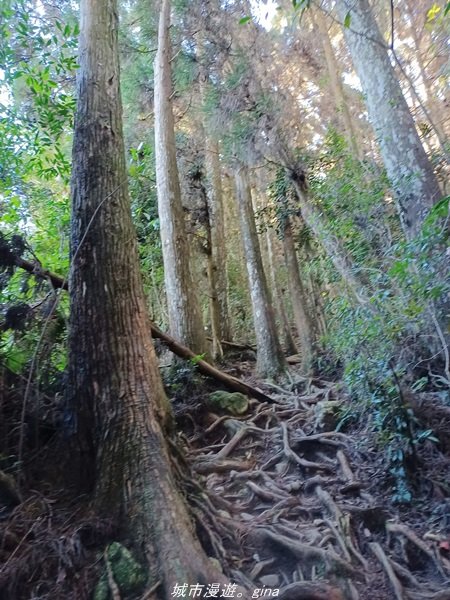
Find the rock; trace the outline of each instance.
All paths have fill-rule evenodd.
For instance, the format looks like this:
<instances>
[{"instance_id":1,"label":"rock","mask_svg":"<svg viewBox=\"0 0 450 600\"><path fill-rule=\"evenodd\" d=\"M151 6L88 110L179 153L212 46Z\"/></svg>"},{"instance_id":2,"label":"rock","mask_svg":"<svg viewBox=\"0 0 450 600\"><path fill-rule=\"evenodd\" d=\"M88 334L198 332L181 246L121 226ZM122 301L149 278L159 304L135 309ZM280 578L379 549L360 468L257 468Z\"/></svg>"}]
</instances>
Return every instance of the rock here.
<instances>
[{"instance_id":1,"label":"rock","mask_svg":"<svg viewBox=\"0 0 450 600\"><path fill-rule=\"evenodd\" d=\"M237 392L231 393L220 390L210 394L208 398L208 406L213 410L220 410L235 415L240 415L244 413L248 410L248 399L244 394Z\"/></svg>"},{"instance_id":2,"label":"rock","mask_svg":"<svg viewBox=\"0 0 450 600\"><path fill-rule=\"evenodd\" d=\"M315 420L314 429L320 431L334 431L339 421L342 402L334 400L324 400L317 403L315 407Z\"/></svg>"},{"instance_id":3,"label":"rock","mask_svg":"<svg viewBox=\"0 0 450 600\"><path fill-rule=\"evenodd\" d=\"M269 574L261 577L260 576L259 580L263 586L264 585L269 588L279 588L279 582L280 584L279 576L275 574Z\"/></svg>"}]
</instances>

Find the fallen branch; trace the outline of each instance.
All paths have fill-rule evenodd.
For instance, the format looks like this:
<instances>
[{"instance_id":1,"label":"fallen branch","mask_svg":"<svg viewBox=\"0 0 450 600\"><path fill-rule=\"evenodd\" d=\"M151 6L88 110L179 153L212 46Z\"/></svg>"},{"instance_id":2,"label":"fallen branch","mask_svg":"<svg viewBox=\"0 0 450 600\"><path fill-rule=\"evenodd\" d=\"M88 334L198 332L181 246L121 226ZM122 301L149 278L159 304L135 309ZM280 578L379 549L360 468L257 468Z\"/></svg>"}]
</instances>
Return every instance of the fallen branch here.
<instances>
[{"instance_id":1,"label":"fallen branch","mask_svg":"<svg viewBox=\"0 0 450 600\"><path fill-rule=\"evenodd\" d=\"M216 471L217 473L230 471L232 470L237 471L248 471L253 465L248 461L242 462L244 461L232 460L202 458L195 461L192 466L197 473L204 474L208 474Z\"/></svg>"},{"instance_id":2,"label":"fallen branch","mask_svg":"<svg viewBox=\"0 0 450 600\"><path fill-rule=\"evenodd\" d=\"M154 338L158 338L162 340L172 352L181 358L188 360L194 359L198 370L203 374L211 377L222 383L231 390L245 394L263 402L275 403L274 400L259 390L218 369L205 361L198 358L194 352L180 343L172 337L160 330L154 323L150 322L151 331Z\"/></svg>"},{"instance_id":3,"label":"fallen branch","mask_svg":"<svg viewBox=\"0 0 450 600\"><path fill-rule=\"evenodd\" d=\"M198 369L201 373L223 383L229 389L236 392L240 392L263 402L269 402L273 404L274 400L259 390L221 371L212 365L203 360L199 360L196 354L191 350L158 328L154 323L150 321L150 328L153 337L162 340L172 352L181 358L188 360L194 359ZM14 257L14 265L23 269L37 277L49 280L53 287L68 290L68 284L67 279L44 269L38 263L34 263L18 257Z\"/></svg>"},{"instance_id":4,"label":"fallen branch","mask_svg":"<svg viewBox=\"0 0 450 600\"><path fill-rule=\"evenodd\" d=\"M52 284L54 288L68 290L68 281L64 278L47 270L43 269L41 265L37 262L28 261L20 257L14 257L14 261L13 265L21 268L33 275L39 278L47 280Z\"/></svg>"},{"instance_id":5,"label":"fallen branch","mask_svg":"<svg viewBox=\"0 0 450 600\"><path fill-rule=\"evenodd\" d=\"M224 340L220 340L220 344L227 347L238 350L249 350L255 352L256 352L256 347L249 344L233 342L228 341ZM213 341L211 337L207 337L208 342L209 341Z\"/></svg>"},{"instance_id":6,"label":"fallen branch","mask_svg":"<svg viewBox=\"0 0 450 600\"><path fill-rule=\"evenodd\" d=\"M297 354L287 357L286 356L286 361L289 365L293 365L300 364L302 361L301 356L298 354Z\"/></svg>"}]
</instances>

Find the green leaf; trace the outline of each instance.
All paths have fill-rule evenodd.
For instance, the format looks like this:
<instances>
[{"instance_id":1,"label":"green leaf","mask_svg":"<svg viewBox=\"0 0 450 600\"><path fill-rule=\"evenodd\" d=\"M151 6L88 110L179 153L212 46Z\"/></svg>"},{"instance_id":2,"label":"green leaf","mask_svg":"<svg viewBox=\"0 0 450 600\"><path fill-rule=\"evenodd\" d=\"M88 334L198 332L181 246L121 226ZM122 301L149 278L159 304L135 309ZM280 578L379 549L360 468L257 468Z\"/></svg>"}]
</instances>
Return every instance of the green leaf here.
<instances>
[{"instance_id":1,"label":"green leaf","mask_svg":"<svg viewBox=\"0 0 450 600\"><path fill-rule=\"evenodd\" d=\"M450 196L446 196L438 201L432 208L426 218L424 222L425 225L434 223L436 219L442 218L446 218L448 215L450 207Z\"/></svg>"},{"instance_id":2,"label":"green leaf","mask_svg":"<svg viewBox=\"0 0 450 600\"><path fill-rule=\"evenodd\" d=\"M444 16L446 16L450 11L450 2L447 2L447 4L444 10Z\"/></svg>"},{"instance_id":3,"label":"green leaf","mask_svg":"<svg viewBox=\"0 0 450 600\"><path fill-rule=\"evenodd\" d=\"M344 20L344 26L345 28L349 28L351 23L351 14L352 13L348 12L345 17Z\"/></svg>"},{"instance_id":4,"label":"green leaf","mask_svg":"<svg viewBox=\"0 0 450 600\"><path fill-rule=\"evenodd\" d=\"M239 20L239 24L242 25L247 23L252 20L252 17L250 16L245 16Z\"/></svg>"},{"instance_id":5,"label":"green leaf","mask_svg":"<svg viewBox=\"0 0 450 600\"><path fill-rule=\"evenodd\" d=\"M441 10L441 6L440 8L436 3L434 3L427 13L427 22L429 23L433 21L437 16Z\"/></svg>"}]
</instances>

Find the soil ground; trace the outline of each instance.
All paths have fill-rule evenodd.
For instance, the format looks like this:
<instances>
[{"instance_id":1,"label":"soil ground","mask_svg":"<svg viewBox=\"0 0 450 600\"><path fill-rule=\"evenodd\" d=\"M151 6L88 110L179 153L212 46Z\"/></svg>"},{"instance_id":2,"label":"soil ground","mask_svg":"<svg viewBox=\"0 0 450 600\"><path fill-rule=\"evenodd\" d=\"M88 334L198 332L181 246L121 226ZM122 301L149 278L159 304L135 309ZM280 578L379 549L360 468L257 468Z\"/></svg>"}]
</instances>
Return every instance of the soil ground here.
<instances>
[{"instance_id":1,"label":"soil ground","mask_svg":"<svg viewBox=\"0 0 450 600\"><path fill-rule=\"evenodd\" d=\"M173 398L179 433L178 445L183 447L192 471L183 482L200 538L208 554L219 561L230 580L249 589L249 597L278 597L287 600L450 600L450 463L440 444L427 440L417 449L416 476L410 474L412 499L408 504L394 504L393 481L385 453L375 437L369 413L363 423L353 418L352 403L338 383L291 374L290 383L274 384L257 380L251 375L252 363L240 362L227 369L272 397L272 403L250 402L248 412L238 416L205 409L205 398L217 387L188 370L167 388ZM30 470L32 483L18 505L0 519L0 600L56 599L81 600L92 598L92 588L103 568L102 550L114 535L114 524L90 514L88 498L76 497L58 487L45 470L54 450L52 437L33 455Z\"/></svg>"}]
</instances>

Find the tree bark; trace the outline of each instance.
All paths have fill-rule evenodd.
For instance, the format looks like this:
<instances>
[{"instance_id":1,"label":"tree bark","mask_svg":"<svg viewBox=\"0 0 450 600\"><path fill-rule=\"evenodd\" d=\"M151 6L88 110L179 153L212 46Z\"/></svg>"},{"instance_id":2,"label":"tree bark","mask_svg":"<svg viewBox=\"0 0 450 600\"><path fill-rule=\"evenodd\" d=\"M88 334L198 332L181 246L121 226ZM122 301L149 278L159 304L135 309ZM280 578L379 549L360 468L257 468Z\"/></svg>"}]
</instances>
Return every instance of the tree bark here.
<instances>
[{"instance_id":1,"label":"tree bark","mask_svg":"<svg viewBox=\"0 0 450 600\"><path fill-rule=\"evenodd\" d=\"M277 310L280 327L283 333L286 354L290 355L297 354L297 348L294 340L284 304L284 295L276 276L273 242L270 228L267 228L266 233L268 260L271 285L272 292L274 295L275 305Z\"/></svg>"},{"instance_id":2,"label":"tree bark","mask_svg":"<svg viewBox=\"0 0 450 600\"><path fill-rule=\"evenodd\" d=\"M214 360L219 359L223 359L223 351L221 343L222 336L221 317L221 306L219 301L218 286L218 281L217 264L214 259L213 238L212 230L213 226L210 214L211 208L211 204L205 191L204 197L205 199L207 217L205 225L206 231L207 274L208 282L209 308L211 324L212 348L212 356Z\"/></svg>"},{"instance_id":3,"label":"tree bark","mask_svg":"<svg viewBox=\"0 0 450 600\"><path fill-rule=\"evenodd\" d=\"M264 394L259 390L219 370L203 360L196 360L197 367L200 372L205 375L213 378L221 383L225 384L228 388L248 395L264 402L272 402L271 398ZM54 288L68 290L68 283L66 279L58 275L36 266L34 263L21 258L12 257L11 266L18 266L37 277L47 279L51 283ZM163 331L158 327L153 322L149 321L150 330L153 338L161 339L174 354L181 358L188 360L197 359L197 355L190 349L184 346L172 337ZM247 344L237 344L227 341L221 341L221 345L227 345L241 350L245 349L254 350L253 347Z\"/></svg>"},{"instance_id":4,"label":"tree bark","mask_svg":"<svg viewBox=\"0 0 450 600\"><path fill-rule=\"evenodd\" d=\"M128 194L121 114L118 47L118 9L116 0L81 0L80 12L79 68L77 78L77 106L73 151L71 240L69 364L68 399L76 414L74 425L80 444L80 465L86 486L93 491L93 503L97 512L117 524L118 534L149 567L149 586L161 582L152 598L169 598L175 582L197 583L200 576L223 581L223 576L215 571L195 536L192 523L171 471L171 465L162 424L171 423L170 408L164 393L152 344Z\"/></svg>"},{"instance_id":5,"label":"tree bark","mask_svg":"<svg viewBox=\"0 0 450 600\"><path fill-rule=\"evenodd\" d=\"M171 75L171 47L169 34L170 20L170 0L162 0L158 36L158 49L155 61L155 148L158 207L164 269L164 276L168 307L169 327L172 335L199 354L205 354L208 350L196 288L193 281L189 260L190 254L181 198L181 193L176 155L174 120L171 101L172 88Z\"/></svg>"},{"instance_id":6,"label":"tree bark","mask_svg":"<svg viewBox=\"0 0 450 600\"><path fill-rule=\"evenodd\" d=\"M328 231L322 215L316 209L308 196L308 190L299 178L298 174L290 170L289 173L296 192L303 219L315 236L326 252L343 281L348 287L359 304L367 307L371 310L376 310L370 303L370 292L364 280L358 276L356 266L343 247L338 239Z\"/></svg>"},{"instance_id":7,"label":"tree bark","mask_svg":"<svg viewBox=\"0 0 450 600\"><path fill-rule=\"evenodd\" d=\"M288 283L292 304L295 322L300 341L302 360L302 368L306 374L311 368L313 357L313 328L307 308L305 290L300 274L296 251L291 222L289 217L286 216L283 233L283 246L288 279Z\"/></svg>"},{"instance_id":8,"label":"tree bark","mask_svg":"<svg viewBox=\"0 0 450 600\"><path fill-rule=\"evenodd\" d=\"M417 235L429 210L440 197L441 193L431 165L421 143L412 117L387 53L386 45L377 25L368 0L337 0L336 6L341 22L350 14L350 26L344 28L344 33L353 61L358 76L365 94L369 117L379 143L384 164L396 198L397 208L406 238L412 239Z\"/></svg>"},{"instance_id":9,"label":"tree bark","mask_svg":"<svg viewBox=\"0 0 450 600\"><path fill-rule=\"evenodd\" d=\"M427 73L422 56L421 45L421 41L430 46L433 44L428 35L426 41L420 38L417 31L414 15L414 9L410 0L407 0L406 4L409 21L409 28L411 36L414 42L416 52L415 54L421 77L426 93L426 102L428 109L428 115L426 115L435 134L438 142L443 152L448 156L446 145L447 137L442 126L442 116L447 112L437 105L435 93L432 86L432 81ZM421 98L413 85L413 93L422 104ZM420 14L425 18L425 12L422 13L419 7ZM423 27L422 33L426 34L426 28Z\"/></svg>"},{"instance_id":10,"label":"tree bark","mask_svg":"<svg viewBox=\"0 0 450 600\"><path fill-rule=\"evenodd\" d=\"M320 33L320 38L324 52L331 90L333 95L336 108L341 116L345 134L349 147L352 151L355 157L362 161L363 155L357 140L357 133L350 112L344 90L338 65L330 39L327 24L322 12L320 10L311 13L313 22L317 27Z\"/></svg>"},{"instance_id":11,"label":"tree bark","mask_svg":"<svg viewBox=\"0 0 450 600\"><path fill-rule=\"evenodd\" d=\"M253 212L251 193L247 175L244 166L239 166L236 171L236 186L241 232L244 248L250 291L257 348L257 370L260 375L266 377L276 376L285 370L286 366L278 337L271 300L263 268L259 244Z\"/></svg>"},{"instance_id":12,"label":"tree bark","mask_svg":"<svg viewBox=\"0 0 450 600\"><path fill-rule=\"evenodd\" d=\"M208 207L211 237L212 261L216 276L216 290L219 309L220 339L232 340L228 307L227 290L227 257L225 237L222 182L221 180L219 156L219 144L211 140L205 128L205 148L207 175L209 180L208 201Z\"/></svg>"}]
</instances>

